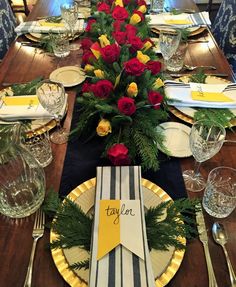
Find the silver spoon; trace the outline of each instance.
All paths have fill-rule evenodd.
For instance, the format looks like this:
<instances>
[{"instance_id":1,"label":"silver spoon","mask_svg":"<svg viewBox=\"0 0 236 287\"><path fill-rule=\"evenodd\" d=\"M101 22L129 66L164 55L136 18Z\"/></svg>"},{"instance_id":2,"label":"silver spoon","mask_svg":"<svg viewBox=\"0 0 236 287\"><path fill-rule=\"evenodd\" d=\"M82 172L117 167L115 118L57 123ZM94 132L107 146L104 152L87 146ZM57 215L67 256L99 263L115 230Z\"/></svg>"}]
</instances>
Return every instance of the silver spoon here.
<instances>
[{"instance_id":1,"label":"silver spoon","mask_svg":"<svg viewBox=\"0 0 236 287\"><path fill-rule=\"evenodd\" d=\"M229 258L228 253L225 247L226 242L227 244L227 239L228 239L227 235L222 224L220 224L217 222L215 222L212 227L212 234L215 241L217 243L222 246L226 259L226 260L228 267L230 278L231 283L231 287L236 287L236 277L231 263Z\"/></svg>"},{"instance_id":2,"label":"silver spoon","mask_svg":"<svg viewBox=\"0 0 236 287\"><path fill-rule=\"evenodd\" d=\"M196 66L184 65L184 69L191 71L201 68L202 69L211 70L209 69L216 70L216 67L214 66Z\"/></svg>"}]
</instances>

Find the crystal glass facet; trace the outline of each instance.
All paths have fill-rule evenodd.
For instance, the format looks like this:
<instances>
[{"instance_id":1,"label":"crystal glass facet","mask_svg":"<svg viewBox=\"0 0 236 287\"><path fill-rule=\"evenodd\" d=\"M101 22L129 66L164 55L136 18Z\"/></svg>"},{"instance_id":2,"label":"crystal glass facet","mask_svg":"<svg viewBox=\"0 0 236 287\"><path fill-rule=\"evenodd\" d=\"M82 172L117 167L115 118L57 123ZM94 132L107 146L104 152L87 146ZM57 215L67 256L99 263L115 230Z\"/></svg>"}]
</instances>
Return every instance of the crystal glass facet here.
<instances>
[{"instance_id":1,"label":"crystal glass facet","mask_svg":"<svg viewBox=\"0 0 236 287\"><path fill-rule=\"evenodd\" d=\"M20 124L8 125L0 125L0 213L13 218L22 218L30 215L38 209L44 200L45 190L45 175L43 170L39 165L32 154L25 148L21 142L20 130L21 130Z\"/></svg>"}]
</instances>

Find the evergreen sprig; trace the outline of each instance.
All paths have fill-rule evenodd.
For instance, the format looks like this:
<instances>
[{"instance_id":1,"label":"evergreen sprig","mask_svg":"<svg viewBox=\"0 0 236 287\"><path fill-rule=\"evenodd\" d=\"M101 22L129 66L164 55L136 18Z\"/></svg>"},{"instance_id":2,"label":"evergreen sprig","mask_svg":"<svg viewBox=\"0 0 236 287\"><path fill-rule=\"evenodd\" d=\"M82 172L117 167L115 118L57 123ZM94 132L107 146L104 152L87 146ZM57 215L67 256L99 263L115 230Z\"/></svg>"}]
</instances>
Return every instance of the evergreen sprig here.
<instances>
[{"instance_id":1,"label":"evergreen sprig","mask_svg":"<svg viewBox=\"0 0 236 287\"><path fill-rule=\"evenodd\" d=\"M38 83L43 80L43 77L37 77L37 78L27 83L23 84L15 84L11 85L11 90L13 91L13 95L15 96L28 95L35 95L36 93L36 88Z\"/></svg>"},{"instance_id":2,"label":"evergreen sprig","mask_svg":"<svg viewBox=\"0 0 236 287\"><path fill-rule=\"evenodd\" d=\"M189 239L194 238L197 234L195 218L196 205L200 202L198 200L182 199L174 201L161 202L158 206L149 208L146 212L145 217L148 243L149 249L166 250L171 246L177 249L184 249L185 245L181 240L182 237ZM67 198L62 202L59 198L57 193L51 190L48 194L44 202L43 207L44 212L51 217L55 216L51 226L52 230L59 238L51 243L51 249L62 248L69 248L77 246L89 252L90 250L92 227L93 217L86 215L76 203ZM79 261L70 266L71 269L80 269L89 267L89 260Z\"/></svg>"}]
</instances>

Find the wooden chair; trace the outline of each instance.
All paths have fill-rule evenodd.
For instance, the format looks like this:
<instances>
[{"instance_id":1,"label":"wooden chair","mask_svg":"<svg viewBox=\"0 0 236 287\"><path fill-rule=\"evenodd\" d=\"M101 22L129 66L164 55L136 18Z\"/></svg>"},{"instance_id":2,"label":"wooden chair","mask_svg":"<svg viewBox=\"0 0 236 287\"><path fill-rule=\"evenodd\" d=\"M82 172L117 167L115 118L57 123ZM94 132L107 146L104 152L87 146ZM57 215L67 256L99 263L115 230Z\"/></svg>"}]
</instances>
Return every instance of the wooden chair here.
<instances>
[{"instance_id":1,"label":"wooden chair","mask_svg":"<svg viewBox=\"0 0 236 287\"><path fill-rule=\"evenodd\" d=\"M0 23L2 23L2 25L0 25L0 59L2 59L7 51L8 51L9 47L16 37L16 34L14 30L16 26L16 20L13 13L9 3L8 0L1 0L0 3Z\"/></svg>"},{"instance_id":2,"label":"wooden chair","mask_svg":"<svg viewBox=\"0 0 236 287\"><path fill-rule=\"evenodd\" d=\"M14 5L13 1L12 0L8 0L8 1L12 8L14 14L15 13L25 13L23 14L28 15L30 11L28 7L27 0L22 0L23 4L22 2L23 5Z\"/></svg>"},{"instance_id":3,"label":"wooden chair","mask_svg":"<svg viewBox=\"0 0 236 287\"><path fill-rule=\"evenodd\" d=\"M223 51L225 55L233 69L233 70L236 75L236 0L223 0L219 9L216 16L215 20L212 25L212 32L219 46Z\"/></svg>"}]
</instances>

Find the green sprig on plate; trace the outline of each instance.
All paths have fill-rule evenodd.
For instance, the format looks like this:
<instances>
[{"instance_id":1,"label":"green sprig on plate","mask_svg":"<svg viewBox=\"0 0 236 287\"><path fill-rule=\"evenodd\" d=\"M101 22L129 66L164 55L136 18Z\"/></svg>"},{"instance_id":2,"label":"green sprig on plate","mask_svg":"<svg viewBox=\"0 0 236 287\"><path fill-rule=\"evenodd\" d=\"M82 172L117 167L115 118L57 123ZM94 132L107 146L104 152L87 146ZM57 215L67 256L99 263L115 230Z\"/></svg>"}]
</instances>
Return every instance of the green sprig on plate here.
<instances>
[{"instance_id":1,"label":"green sprig on plate","mask_svg":"<svg viewBox=\"0 0 236 287\"><path fill-rule=\"evenodd\" d=\"M197 234L195 219L195 211L198 200L180 199L181 200L163 202L158 205L147 210L145 216L148 243L149 249L168 250L168 247L173 246L176 250L184 249L185 245L181 240L182 237L189 239L194 238ZM90 249L93 219L93 215L86 215L78 205L66 197L63 201L59 198L58 194L51 190L48 194L44 202L43 209L46 214L54 218L50 227L59 238L51 243L51 249L60 248L69 248L77 246L85 250L89 253ZM86 260L81 262L77 262L69 267L72 269L88 268L90 263Z\"/></svg>"}]
</instances>

